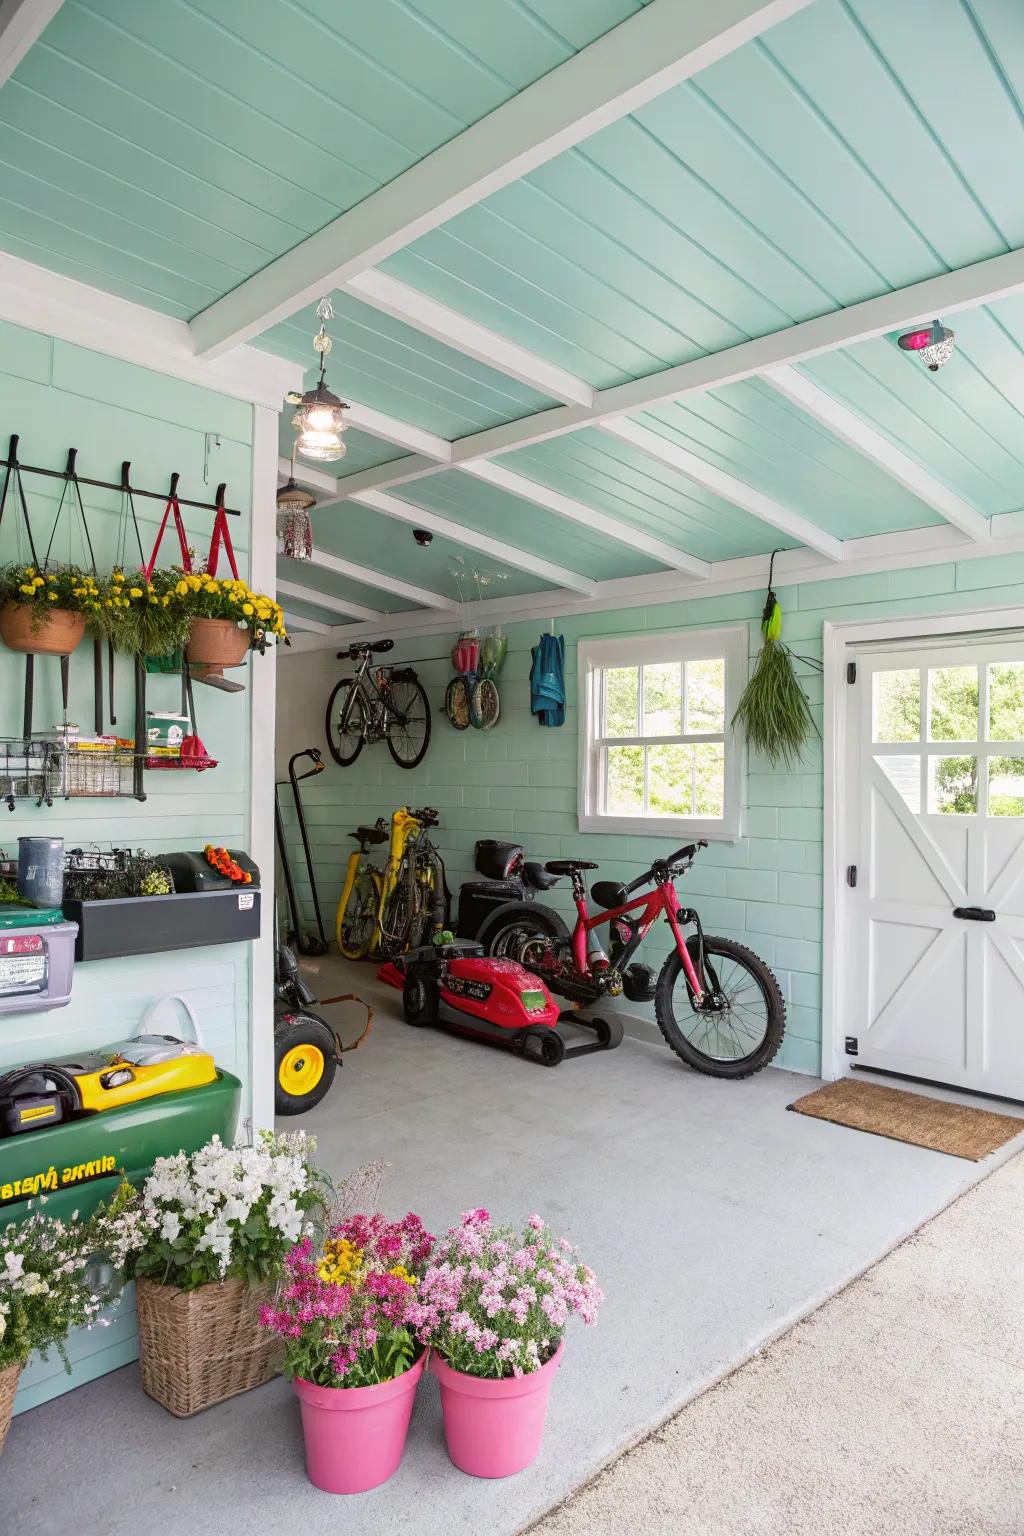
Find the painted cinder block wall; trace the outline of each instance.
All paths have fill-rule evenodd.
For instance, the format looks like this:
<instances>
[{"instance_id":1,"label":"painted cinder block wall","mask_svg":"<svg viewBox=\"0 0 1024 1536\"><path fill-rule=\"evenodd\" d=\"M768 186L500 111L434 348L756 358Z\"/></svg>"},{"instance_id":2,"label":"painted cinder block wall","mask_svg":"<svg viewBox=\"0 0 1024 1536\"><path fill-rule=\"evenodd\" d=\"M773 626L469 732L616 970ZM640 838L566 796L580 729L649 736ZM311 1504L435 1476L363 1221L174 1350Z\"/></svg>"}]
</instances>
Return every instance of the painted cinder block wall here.
<instances>
[{"instance_id":1,"label":"painted cinder block wall","mask_svg":"<svg viewBox=\"0 0 1024 1536\"><path fill-rule=\"evenodd\" d=\"M530 650L543 626L536 621L507 626L511 646L501 682L502 716L492 733L457 732L436 712L432 744L420 768L409 773L394 766L384 745L364 749L354 766L342 770L330 759L326 773L303 786L321 896L331 925L354 824L390 813L396 803L435 805L443 816L435 838L445 855L452 889L472 874L473 843L484 836L520 840L534 857L577 855L600 860L602 877L628 880L666 848L666 839L577 832L577 725L576 642L583 637L689 629L748 622L751 656L757 653L763 592L757 591L596 613L554 614L555 628L566 636L568 708L563 728L541 728L528 711ZM776 771L752 753L747 764L743 833L736 842L712 842L683 883L709 930L746 942L776 969L788 1002L787 1036L777 1064L816 1075L821 1066L822 851L823 770L821 741L811 741L798 772ZM811 582L783 588L784 636L802 655L820 659L823 623L1004 607L1024 601L1024 556L1011 555ZM285 657L279 666L278 747L280 779L289 753L307 745L325 747L325 701L345 665L326 650ZM454 633L403 641L389 659L414 664L437 707L452 669L447 652ZM823 679L808 666L799 667L820 729ZM666 949L658 927L646 944L647 963L659 966ZM285 795L285 818L293 853L299 843ZM558 903L567 912L567 886ZM309 894L300 872L299 891Z\"/></svg>"},{"instance_id":2,"label":"painted cinder block wall","mask_svg":"<svg viewBox=\"0 0 1024 1536\"><path fill-rule=\"evenodd\" d=\"M246 403L12 325L0 323L0 446L5 457L10 433L20 434L19 455L27 463L62 470L70 445L79 448L79 473L117 481L122 460L131 459L133 483L155 490L167 486L172 470L181 472L181 495L210 500L220 479L228 483L228 504L246 513L230 523L242 574L248 565L253 409ZM191 1001L218 1064L248 1078L250 945L239 944L87 963L76 968L71 1003L64 1009L0 1018L0 1070L17 1063L104 1045L133 1034L148 1004L169 993L181 992ZM147 773L145 803L128 798L57 801L50 809L20 802L13 815L0 805L0 847L15 854L19 834L63 834L67 846L130 846L156 852L202 847L207 840L248 846L250 696L195 689L200 733L220 766L201 775ZM75 1371L69 1380L55 1354L48 1363L33 1358L24 1374L15 1405L18 1412L136 1357L134 1310L130 1290L108 1326L74 1336L69 1345ZM109 568L117 553L120 496L83 488L98 565ZM0 645L0 735L16 736L22 729L24 660ZM91 731L93 722L92 647L87 640L72 659L69 718ZM36 539L45 545L60 496L61 482L26 475L24 482ZM36 662L35 726L44 729L60 721L59 664L54 657ZM123 655L116 660L117 732L133 733L132 663ZM27 555L10 494L0 533L0 564ZM149 708L180 708L178 679L151 676L147 685ZM165 504L137 498L136 506L147 556ZM190 537L203 555L208 545L212 514L185 511ZM80 535L68 542L71 519L56 535L54 555L81 559ZM179 556L173 532L160 551L162 564ZM207 432L211 437L207 486L203 477ZM127 563L138 556L137 544L129 543Z\"/></svg>"}]
</instances>

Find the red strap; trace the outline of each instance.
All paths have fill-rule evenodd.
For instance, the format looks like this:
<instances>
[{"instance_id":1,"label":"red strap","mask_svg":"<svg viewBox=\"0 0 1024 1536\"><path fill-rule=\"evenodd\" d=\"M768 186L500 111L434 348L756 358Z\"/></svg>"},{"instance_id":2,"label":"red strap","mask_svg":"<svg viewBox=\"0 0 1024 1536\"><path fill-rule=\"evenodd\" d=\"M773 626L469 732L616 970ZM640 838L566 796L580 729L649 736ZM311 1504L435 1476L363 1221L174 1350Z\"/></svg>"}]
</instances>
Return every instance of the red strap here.
<instances>
[{"instance_id":1,"label":"red strap","mask_svg":"<svg viewBox=\"0 0 1024 1536\"><path fill-rule=\"evenodd\" d=\"M152 574L155 567L158 553L167 524L169 516L173 513L181 553L182 567L186 573L191 573L192 568L187 540L179 503L175 496L168 499L150 559L143 569L147 582L151 580Z\"/></svg>"},{"instance_id":2,"label":"red strap","mask_svg":"<svg viewBox=\"0 0 1024 1536\"><path fill-rule=\"evenodd\" d=\"M233 577L238 580L239 576L228 525L226 511L223 504L219 504L216 512L206 572L212 577L216 577L221 540L223 545Z\"/></svg>"}]
</instances>

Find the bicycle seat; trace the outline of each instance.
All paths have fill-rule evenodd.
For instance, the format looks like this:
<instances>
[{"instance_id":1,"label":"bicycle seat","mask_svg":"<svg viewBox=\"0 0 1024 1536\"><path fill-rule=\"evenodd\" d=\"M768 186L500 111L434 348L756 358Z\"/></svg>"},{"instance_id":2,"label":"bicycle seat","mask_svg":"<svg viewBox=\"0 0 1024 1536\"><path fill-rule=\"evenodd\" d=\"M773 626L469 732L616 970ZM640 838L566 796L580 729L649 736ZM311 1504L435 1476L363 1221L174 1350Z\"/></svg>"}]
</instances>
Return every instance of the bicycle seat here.
<instances>
[{"instance_id":1,"label":"bicycle seat","mask_svg":"<svg viewBox=\"0 0 1024 1536\"><path fill-rule=\"evenodd\" d=\"M625 905L628 899L628 895L624 886L613 881L598 881L591 886L591 896L595 903L603 909L608 910L614 909Z\"/></svg>"},{"instance_id":2,"label":"bicycle seat","mask_svg":"<svg viewBox=\"0 0 1024 1536\"><path fill-rule=\"evenodd\" d=\"M392 650L395 642L391 639L385 639L375 642L355 642L346 649L337 653L337 659L345 659L356 660L367 654L383 654Z\"/></svg>"},{"instance_id":3,"label":"bicycle seat","mask_svg":"<svg viewBox=\"0 0 1024 1536\"><path fill-rule=\"evenodd\" d=\"M544 867L548 873L556 875L571 875L574 871L591 870L599 868L597 862L575 859L548 861Z\"/></svg>"},{"instance_id":4,"label":"bicycle seat","mask_svg":"<svg viewBox=\"0 0 1024 1536\"><path fill-rule=\"evenodd\" d=\"M357 839L361 843L365 842L372 845L378 845L386 841L389 835L387 831L375 826L359 826L356 830L349 833L350 837Z\"/></svg>"},{"instance_id":5,"label":"bicycle seat","mask_svg":"<svg viewBox=\"0 0 1024 1536\"><path fill-rule=\"evenodd\" d=\"M523 876L527 885L534 889L544 891L551 889L557 884L560 877L545 870L544 866L538 862L528 861L523 864Z\"/></svg>"}]
</instances>

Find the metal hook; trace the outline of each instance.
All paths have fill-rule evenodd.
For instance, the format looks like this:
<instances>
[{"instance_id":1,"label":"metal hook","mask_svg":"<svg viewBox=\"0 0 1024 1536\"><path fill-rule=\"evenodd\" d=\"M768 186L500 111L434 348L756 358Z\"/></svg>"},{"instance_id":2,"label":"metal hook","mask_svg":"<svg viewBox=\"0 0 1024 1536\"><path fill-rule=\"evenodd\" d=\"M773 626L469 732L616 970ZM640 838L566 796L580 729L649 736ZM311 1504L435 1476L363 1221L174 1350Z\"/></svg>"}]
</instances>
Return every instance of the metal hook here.
<instances>
[{"instance_id":1,"label":"metal hook","mask_svg":"<svg viewBox=\"0 0 1024 1536\"><path fill-rule=\"evenodd\" d=\"M121 490L127 492L131 491L130 482L130 461L122 461L121 472Z\"/></svg>"},{"instance_id":2,"label":"metal hook","mask_svg":"<svg viewBox=\"0 0 1024 1536\"><path fill-rule=\"evenodd\" d=\"M180 477L179 472L173 472L171 476L170 487L168 495L169 500L175 500L177 495L177 489Z\"/></svg>"},{"instance_id":3,"label":"metal hook","mask_svg":"<svg viewBox=\"0 0 1024 1536\"><path fill-rule=\"evenodd\" d=\"M9 465L13 468L17 467L18 461L18 447L20 439L19 434L12 434L10 440L9 446L8 461Z\"/></svg>"},{"instance_id":4,"label":"metal hook","mask_svg":"<svg viewBox=\"0 0 1024 1536\"><path fill-rule=\"evenodd\" d=\"M215 500L218 509L224 507L226 499L226 482L221 482L217 489Z\"/></svg>"},{"instance_id":5,"label":"metal hook","mask_svg":"<svg viewBox=\"0 0 1024 1536\"><path fill-rule=\"evenodd\" d=\"M69 448L65 476L66 480L74 480L76 477L76 463L78 450L75 448Z\"/></svg>"}]
</instances>

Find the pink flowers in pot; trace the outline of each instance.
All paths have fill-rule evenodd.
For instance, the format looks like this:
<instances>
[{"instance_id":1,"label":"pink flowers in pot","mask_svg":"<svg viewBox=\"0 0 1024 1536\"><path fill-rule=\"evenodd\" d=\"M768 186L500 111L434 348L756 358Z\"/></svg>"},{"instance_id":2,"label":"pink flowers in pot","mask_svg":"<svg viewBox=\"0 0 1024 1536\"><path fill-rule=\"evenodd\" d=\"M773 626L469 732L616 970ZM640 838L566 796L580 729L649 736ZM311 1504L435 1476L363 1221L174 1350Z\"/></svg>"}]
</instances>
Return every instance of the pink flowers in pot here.
<instances>
[{"instance_id":1,"label":"pink flowers in pot","mask_svg":"<svg viewBox=\"0 0 1024 1536\"><path fill-rule=\"evenodd\" d=\"M570 1316L579 1315L586 1324L594 1325L603 1295L593 1274L565 1239L556 1239L539 1216L531 1216L521 1234L510 1226L494 1226L486 1209L464 1212L460 1223L439 1239L418 1291L416 1312L418 1336L458 1372L488 1379L517 1378L540 1369L557 1352Z\"/></svg>"},{"instance_id":2,"label":"pink flowers in pot","mask_svg":"<svg viewBox=\"0 0 1024 1536\"><path fill-rule=\"evenodd\" d=\"M333 1227L321 1248L307 1237L292 1249L285 1261L285 1280L275 1306L264 1309L260 1323L286 1340L285 1367L287 1374L324 1387L367 1387L390 1381L408 1369L420 1351L415 1332L422 1310L417 1302L417 1286L434 1241L417 1216L410 1212L400 1222L390 1223L381 1215L355 1215Z\"/></svg>"}]
</instances>

